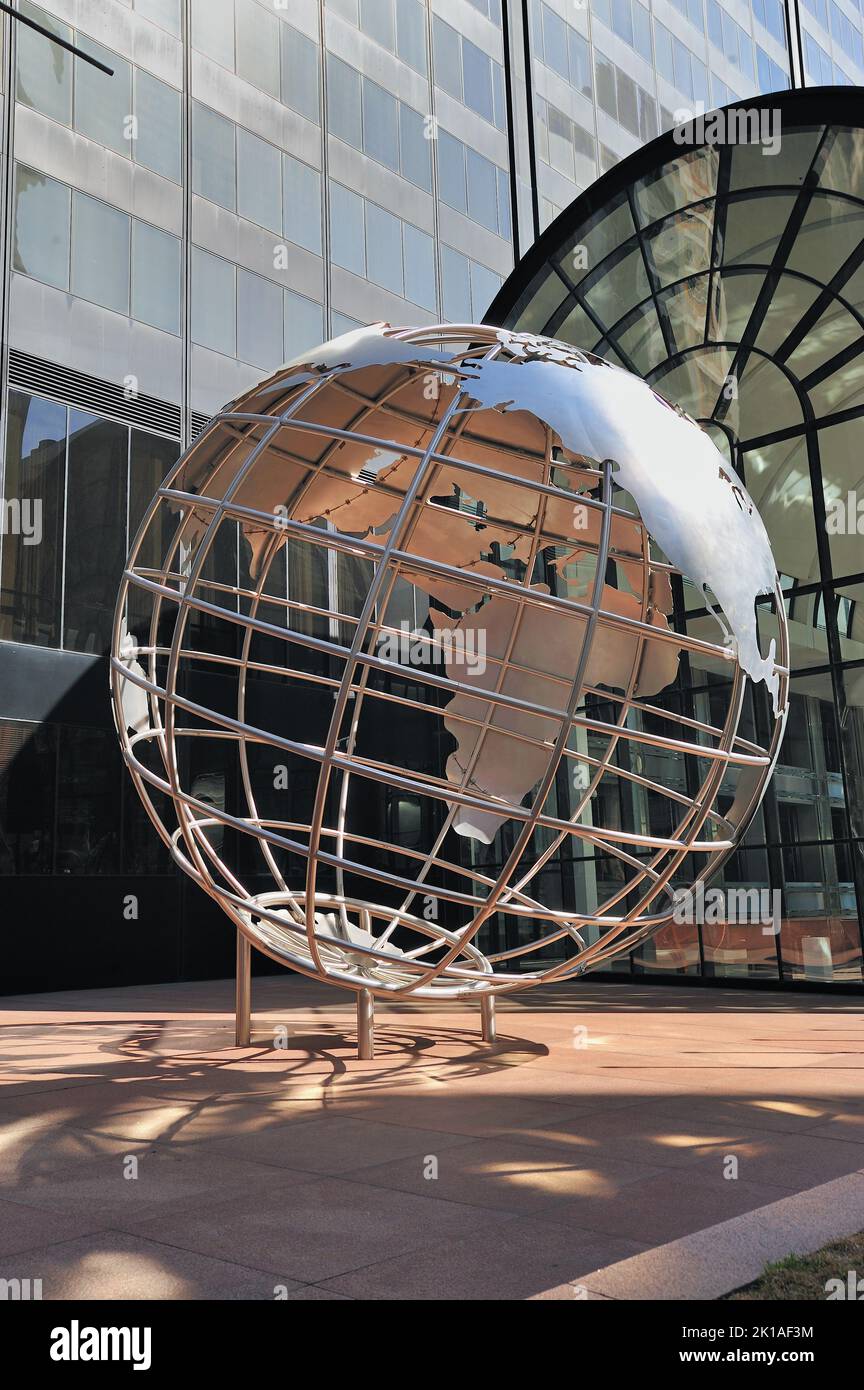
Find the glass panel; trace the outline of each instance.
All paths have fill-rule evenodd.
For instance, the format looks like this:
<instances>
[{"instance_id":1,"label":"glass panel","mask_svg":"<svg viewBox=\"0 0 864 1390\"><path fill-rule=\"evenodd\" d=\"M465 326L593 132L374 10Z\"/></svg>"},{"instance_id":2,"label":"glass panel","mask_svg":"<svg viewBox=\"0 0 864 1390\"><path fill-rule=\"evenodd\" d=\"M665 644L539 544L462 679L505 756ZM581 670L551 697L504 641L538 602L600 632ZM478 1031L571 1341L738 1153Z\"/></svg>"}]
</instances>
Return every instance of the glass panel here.
<instances>
[{"instance_id":1,"label":"glass panel","mask_svg":"<svg viewBox=\"0 0 864 1390\"><path fill-rule=\"evenodd\" d=\"M369 279L401 296L404 292L402 259L401 224L400 219L367 200L366 208L367 274Z\"/></svg>"},{"instance_id":2,"label":"glass panel","mask_svg":"<svg viewBox=\"0 0 864 1390\"><path fill-rule=\"evenodd\" d=\"M479 263L471 262L470 270L473 322L480 322L489 306L500 288L502 282L501 277Z\"/></svg>"},{"instance_id":3,"label":"glass panel","mask_svg":"<svg viewBox=\"0 0 864 1390\"><path fill-rule=\"evenodd\" d=\"M461 74L462 70L460 38L457 31L443 21L436 14L433 18L434 71L435 82L456 99L462 101L462 89Z\"/></svg>"},{"instance_id":4,"label":"glass panel","mask_svg":"<svg viewBox=\"0 0 864 1390\"><path fill-rule=\"evenodd\" d=\"M281 23L282 54L282 101L315 124L319 124L319 46L287 24ZM328 55L328 81L333 82L332 67L345 68L344 64ZM331 104L331 125L333 118L333 109ZM359 130L359 117L356 124Z\"/></svg>"},{"instance_id":5,"label":"glass panel","mask_svg":"<svg viewBox=\"0 0 864 1390\"><path fill-rule=\"evenodd\" d=\"M262 277L239 268L237 283L237 353L239 358L269 371L274 370L281 363L283 354L283 314L282 291L279 286Z\"/></svg>"},{"instance_id":6,"label":"glass panel","mask_svg":"<svg viewBox=\"0 0 864 1390\"><path fill-rule=\"evenodd\" d=\"M71 195L69 187L19 164L16 168L15 214L13 264L15 269L63 290L69 288Z\"/></svg>"},{"instance_id":7,"label":"glass panel","mask_svg":"<svg viewBox=\"0 0 864 1390\"><path fill-rule=\"evenodd\" d=\"M280 152L273 145L238 127L237 134L237 193L239 214L264 227L281 234L282 222L280 171Z\"/></svg>"},{"instance_id":8,"label":"glass panel","mask_svg":"<svg viewBox=\"0 0 864 1390\"><path fill-rule=\"evenodd\" d=\"M18 24L16 38L17 68L16 96L19 101L66 125L72 125L72 56L58 45L23 24ZM23 0L19 5L20 13L29 17L68 42L72 42L73 31L40 8Z\"/></svg>"},{"instance_id":9,"label":"glass panel","mask_svg":"<svg viewBox=\"0 0 864 1390\"><path fill-rule=\"evenodd\" d=\"M192 175L193 191L232 211L236 209L236 188L235 129L233 124L206 107L195 102L192 111Z\"/></svg>"},{"instance_id":10,"label":"glass panel","mask_svg":"<svg viewBox=\"0 0 864 1390\"><path fill-rule=\"evenodd\" d=\"M470 42L467 38L463 38L462 45L464 100L465 104L489 121L493 121L494 111L492 89L491 60L489 56Z\"/></svg>"},{"instance_id":11,"label":"glass panel","mask_svg":"<svg viewBox=\"0 0 864 1390\"><path fill-rule=\"evenodd\" d=\"M235 269L233 265L194 246L192 252L191 320L193 341L233 358L236 351Z\"/></svg>"},{"instance_id":12,"label":"glass panel","mask_svg":"<svg viewBox=\"0 0 864 1390\"><path fill-rule=\"evenodd\" d=\"M80 651L100 653L108 649L119 581L126 557L126 524L129 429L125 426L74 410L69 417L69 441L63 646Z\"/></svg>"},{"instance_id":13,"label":"glass panel","mask_svg":"<svg viewBox=\"0 0 864 1390\"><path fill-rule=\"evenodd\" d=\"M364 152L393 170L399 170L399 130L398 103L390 94L373 82L363 79L363 146Z\"/></svg>"},{"instance_id":14,"label":"glass panel","mask_svg":"<svg viewBox=\"0 0 864 1390\"><path fill-rule=\"evenodd\" d=\"M418 0L396 0L397 42L397 50L400 57L417 71L425 74L427 69L426 32L426 7Z\"/></svg>"},{"instance_id":15,"label":"glass panel","mask_svg":"<svg viewBox=\"0 0 864 1390\"><path fill-rule=\"evenodd\" d=\"M46 723L38 725L3 721L0 725L0 875L25 874L50 874L52 870L55 827L55 803L57 772L57 726Z\"/></svg>"},{"instance_id":16,"label":"glass panel","mask_svg":"<svg viewBox=\"0 0 864 1390\"><path fill-rule=\"evenodd\" d=\"M284 233L288 239L320 255L322 246L321 221L321 177L318 171L286 154L283 158L283 199Z\"/></svg>"},{"instance_id":17,"label":"glass panel","mask_svg":"<svg viewBox=\"0 0 864 1390\"><path fill-rule=\"evenodd\" d=\"M234 9L233 0L192 0L192 45L230 70L234 70Z\"/></svg>"},{"instance_id":18,"label":"glass panel","mask_svg":"<svg viewBox=\"0 0 864 1390\"><path fill-rule=\"evenodd\" d=\"M66 727L59 727L59 771L57 789L57 835L55 872L62 875L118 874L120 870L121 768L119 748L112 730Z\"/></svg>"},{"instance_id":19,"label":"glass panel","mask_svg":"<svg viewBox=\"0 0 864 1390\"><path fill-rule=\"evenodd\" d=\"M401 171L404 176L420 187L431 192L431 160L430 141L427 137L425 116L404 103L400 103L399 111Z\"/></svg>"},{"instance_id":20,"label":"glass panel","mask_svg":"<svg viewBox=\"0 0 864 1390\"><path fill-rule=\"evenodd\" d=\"M75 127L84 135L120 153L131 155L130 137L132 128L130 121L132 110L131 83L131 67L125 60L79 33L77 43L81 49L112 69L114 74L110 77L79 58L75 58Z\"/></svg>"},{"instance_id":21,"label":"glass panel","mask_svg":"<svg viewBox=\"0 0 864 1390\"><path fill-rule=\"evenodd\" d=\"M182 0L135 0L135 12L157 24L179 37L182 35L182 21L181 12Z\"/></svg>"},{"instance_id":22,"label":"glass panel","mask_svg":"<svg viewBox=\"0 0 864 1390\"><path fill-rule=\"evenodd\" d=\"M72 221L72 264L71 287L73 293L120 313L129 314L130 274L130 217L116 209L76 191L73 196Z\"/></svg>"},{"instance_id":23,"label":"glass panel","mask_svg":"<svg viewBox=\"0 0 864 1390\"><path fill-rule=\"evenodd\" d=\"M454 322L471 322L471 309L469 267L467 258L446 245L442 245L441 250L443 307L445 319Z\"/></svg>"},{"instance_id":24,"label":"glass panel","mask_svg":"<svg viewBox=\"0 0 864 1390\"><path fill-rule=\"evenodd\" d=\"M447 205L461 212L467 212L465 160L465 148L463 144L443 129L439 129L437 141L439 188L439 196Z\"/></svg>"},{"instance_id":25,"label":"glass panel","mask_svg":"<svg viewBox=\"0 0 864 1390\"><path fill-rule=\"evenodd\" d=\"M316 347L324 339L323 314L323 306L287 289L284 293L284 328L285 360L289 361L309 348Z\"/></svg>"},{"instance_id":26,"label":"glass panel","mask_svg":"<svg viewBox=\"0 0 864 1390\"><path fill-rule=\"evenodd\" d=\"M179 456L178 442L158 437L144 431L132 429L131 434L129 484L128 548L130 549L152 498ZM143 568L161 567L168 553L178 519L162 507L158 521L150 523L137 556L137 565ZM128 606L128 628L149 641L149 622L152 612L152 600L146 592L130 587Z\"/></svg>"},{"instance_id":27,"label":"glass panel","mask_svg":"<svg viewBox=\"0 0 864 1390\"><path fill-rule=\"evenodd\" d=\"M395 43L392 0L360 0L360 25L364 32L390 51L394 51Z\"/></svg>"},{"instance_id":28,"label":"glass panel","mask_svg":"<svg viewBox=\"0 0 864 1390\"><path fill-rule=\"evenodd\" d=\"M8 511L10 499L17 499L17 516L12 512L2 546L2 610L0 614L0 633L4 639L53 647L60 646L61 599L66 451L66 406L13 391L9 392L6 463L4 490Z\"/></svg>"},{"instance_id":29,"label":"glass panel","mask_svg":"<svg viewBox=\"0 0 864 1390\"><path fill-rule=\"evenodd\" d=\"M278 18L253 0L236 0L236 70L238 75L278 99L280 93Z\"/></svg>"},{"instance_id":30,"label":"glass panel","mask_svg":"<svg viewBox=\"0 0 864 1390\"><path fill-rule=\"evenodd\" d=\"M181 93L140 69L135 70L135 96L136 138L133 148L136 161L177 183L181 182Z\"/></svg>"},{"instance_id":31,"label":"glass panel","mask_svg":"<svg viewBox=\"0 0 864 1390\"><path fill-rule=\"evenodd\" d=\"M494 232L498 231L496 167L470 147L466 147L467 153L468 209L469 217Z\"/></svg>"},{"instance_id":32,"label":"glass panel","mask_svg":"<svg viewBox=\"0 0 864 1390\"><path fill-rule=\"evenodd\" d=\"M329 52L327 58L328 94L328 132L359 149L362 145L362 129L360 83L360 75Z\"/></svg>"},{"instance_id":33,"label":"glass panel","mask_svg":"<svg viewBox=\"0 0 864 1390\"><path fill-rule=\"evenodd\" d=\"M433 312L436 308L435 264L433 239L429 235L409 224L405 223L403 227L404 260L405 270L405 297L415 303Z\"/></svg>"},{"instance_id":34,"label":"glass panel","mask_svg":"<svg viewBox=\"0 0 864 1390\"><path fill-rule=\"evenodd\" d=\"M330 220L331 256L334 264L362 276L366 273L363 199L338 184L330 184Z\"/></svg>"},{"instance_id":35,"label":"glass panel","mask_svg":"<svg viewBox=\"0 0 864 1390\"><path fill-rule=\"evenodd\" d=\"M133 220L132 237L132 316L142 322L176 335L180 334L181 263L180 240L139 220Z\"/></svg>"}]
</instances>

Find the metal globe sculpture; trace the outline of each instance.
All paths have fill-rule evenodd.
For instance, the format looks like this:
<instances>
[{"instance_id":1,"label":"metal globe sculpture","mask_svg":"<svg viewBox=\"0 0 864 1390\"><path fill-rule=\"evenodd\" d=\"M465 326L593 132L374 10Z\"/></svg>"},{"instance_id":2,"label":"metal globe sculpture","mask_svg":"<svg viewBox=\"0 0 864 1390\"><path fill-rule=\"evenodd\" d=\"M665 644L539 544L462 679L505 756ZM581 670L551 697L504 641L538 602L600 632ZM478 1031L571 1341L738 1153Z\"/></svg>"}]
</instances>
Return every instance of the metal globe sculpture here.
<instances>
[{"instance_id":1,"label":"metal globe sculpture","mask_svg":"<svg viewBox=\"0 0 864 1390\"><path fill-rule=\"evenodd\" d=\"M597 357L553 340L470 325L394 330L381 324L336 339L283 368L216 416L175 467L149 506L130 555L117 606L112 657L113 710L125 760L153 823L181 867L222 906L246 942L296 971L358 991L368 1010L374 995L480 999L488 1022L494 995L580 974L632 950L673 919L673 886L707 878L734 851L759 803L780 750L789 686L786 619L768 538L750 497L704 430L640 379ZM681 661L703 670L712 684L711 718L689 712L674 689ZM767 735L760 740L741 732L748 685L759 681L770 693ZM581 902L555 901L549 868L564 861L581 867ZM697 587L710 630L695 636L682 618L684 580ZM756 599L771 593L772 638L761 650Z\"/></svg>"}]
</instances>

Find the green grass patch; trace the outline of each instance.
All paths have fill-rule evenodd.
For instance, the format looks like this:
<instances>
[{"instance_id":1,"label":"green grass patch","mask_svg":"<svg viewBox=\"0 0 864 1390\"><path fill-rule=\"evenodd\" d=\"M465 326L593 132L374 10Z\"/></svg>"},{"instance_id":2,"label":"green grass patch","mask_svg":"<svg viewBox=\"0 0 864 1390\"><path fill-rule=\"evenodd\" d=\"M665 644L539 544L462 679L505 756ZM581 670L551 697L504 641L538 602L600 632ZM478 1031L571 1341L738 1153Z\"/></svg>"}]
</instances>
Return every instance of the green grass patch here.
<instances>
[{"instance_id":1,"label":"green grass patch","mask_svg":"<svg viewBox=\"0 0 864 1390\"><path fill-rule=\"evenodd\" d=\"M798 1301L826 1301L834 1290L826 1288L831 1279L842 1280L845 1297L850 1298L848 1279L850 1271L856 1271L856 1279L864 1279L864 1231L853 1236L835 1241L810 1255L791 1255L766 1266L761 1276L751 1283L724 1296L723 1301L750 1301L773 1300ZM851 1297L860 1299L864 1292L863 1283L861 1289L853 1292Z\"/></svg>"}]
</instances>

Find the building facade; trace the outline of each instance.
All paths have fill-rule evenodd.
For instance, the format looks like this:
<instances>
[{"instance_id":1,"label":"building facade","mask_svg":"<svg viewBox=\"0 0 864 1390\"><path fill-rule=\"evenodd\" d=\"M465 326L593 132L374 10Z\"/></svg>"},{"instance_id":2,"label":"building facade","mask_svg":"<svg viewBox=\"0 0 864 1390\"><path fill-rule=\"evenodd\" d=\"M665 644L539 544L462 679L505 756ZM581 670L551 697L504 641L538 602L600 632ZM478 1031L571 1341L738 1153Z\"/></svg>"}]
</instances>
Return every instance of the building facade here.
<instances>
[{"instance_id":1,"label":"building facade","mask_svg":"<svg viewBox=\"0 0 864 1390\"><path fill-rule=\"evenodd\" d=\"M166 470L215 409L309 345L363 322L477 321L542 231L601 175L689 112L793 85L864 83L861 11L851 0L651 0L263 0L20 0L20 13L112 69L110 77L26 25L3 18L2 408L3 533L0 539L0 869L7 912L8 990L228 972L233 945L214 908L174 871L122 774L108 708L105 651L122 562L143 509ZM860 981L860 951L850 971L822 955L792 979ZM834 860L821 879L854 918L854 878ZM703 956L667 968L723 975L722 963Z\"/></svg>"}]
</instances>

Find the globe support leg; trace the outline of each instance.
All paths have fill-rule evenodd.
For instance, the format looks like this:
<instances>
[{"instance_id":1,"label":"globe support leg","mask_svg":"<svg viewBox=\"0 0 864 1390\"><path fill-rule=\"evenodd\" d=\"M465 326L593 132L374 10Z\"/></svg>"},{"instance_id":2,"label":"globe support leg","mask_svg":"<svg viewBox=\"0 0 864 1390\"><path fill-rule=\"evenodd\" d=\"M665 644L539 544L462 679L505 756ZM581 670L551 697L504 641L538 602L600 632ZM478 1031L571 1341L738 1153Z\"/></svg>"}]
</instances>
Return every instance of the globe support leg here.
<instances>
[{"instance_id":1,"label":"globe support leg","mask_svg":"<svg viewBox=\"0 0 864 1390\"><path fill-rule=\"evenodd\" d=\"M494 996L485 993L481 998L480 1006L481 1010L481 1034L483 1042L492 1043L496 1042L496 1024L495 1001Z\"/></svg>"},{"instance_id":2,"label":"globe support leg","mask_svg":"<svg viewBox=\"0 0 864 1390\"><path fill-rule=\"evenodd\" d=\"M251 942L238 930L236 948L235 1009L235 1047L246 1048L250 1046L251 1034Z\"/></svg>"},{"instance_id":3,"label":"globe support leg","mask_svg":"<svg viewBox=\"0 0 864 1390\"><path fill-rule=\"evenodd\" d=\"M357 1015L358 1059L363 1060L373 1060L375 1055L374 1032L374 997L371 991L364 989L357 992Z\"/></svg>"}]
</instances>

